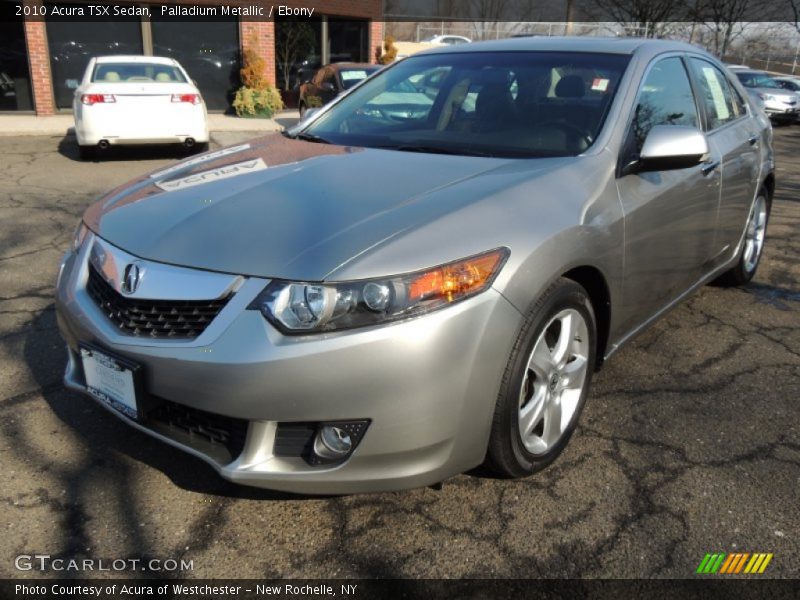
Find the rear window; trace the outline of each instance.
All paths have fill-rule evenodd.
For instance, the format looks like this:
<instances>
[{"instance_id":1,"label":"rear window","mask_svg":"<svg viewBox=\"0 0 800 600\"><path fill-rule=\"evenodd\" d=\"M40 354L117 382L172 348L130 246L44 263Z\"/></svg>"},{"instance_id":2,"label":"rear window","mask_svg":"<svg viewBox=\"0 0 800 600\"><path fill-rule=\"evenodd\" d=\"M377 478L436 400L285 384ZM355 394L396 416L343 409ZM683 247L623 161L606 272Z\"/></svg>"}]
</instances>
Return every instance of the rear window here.
<instances>
[{"instance_id":1,"label":"rear window","mask_svg":"<svg viewBox=\"0 0 800 600\"><path fill-rule=\"evenodd\" d=\"M183 74L178 68L169 65L149 63L102 63L96 65L92 77L92 82L113 83L137 82L170 83L185 83L186 79Z\"/></svg>"},{"instance_id":2,"label":"rear window","mask_svg":"<svg viewBox=\"0 0 800 600\"><path fill-rule=\"evenodd\" d=\"M377 69L369 69L364 68L360 69L340 69L340 76L344 89L348 89L365 79Z\"/></svg>"}]
</instances>

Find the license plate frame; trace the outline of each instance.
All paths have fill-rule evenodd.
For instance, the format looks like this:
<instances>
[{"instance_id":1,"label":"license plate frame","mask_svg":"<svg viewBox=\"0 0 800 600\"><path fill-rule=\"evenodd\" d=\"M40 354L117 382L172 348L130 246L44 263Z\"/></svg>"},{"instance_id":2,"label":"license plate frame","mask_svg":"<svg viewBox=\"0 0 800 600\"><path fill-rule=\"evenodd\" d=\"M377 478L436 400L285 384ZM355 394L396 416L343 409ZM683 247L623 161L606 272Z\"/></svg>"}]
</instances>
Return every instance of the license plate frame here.
<instances>
[{"instance_id":1,"label":"license plate frame","mask_svg":"<svg viewBox=\"0 0 800 600\"><path fill-rule=\"evenodd\" d=\"M111 408L129 418L140 422L143 418L142 403L143 399L142 386L143 371L140 365L106 350L90 344L80 343L79 349L85 380L87 393Z\"/></svg>"}]
</instances>

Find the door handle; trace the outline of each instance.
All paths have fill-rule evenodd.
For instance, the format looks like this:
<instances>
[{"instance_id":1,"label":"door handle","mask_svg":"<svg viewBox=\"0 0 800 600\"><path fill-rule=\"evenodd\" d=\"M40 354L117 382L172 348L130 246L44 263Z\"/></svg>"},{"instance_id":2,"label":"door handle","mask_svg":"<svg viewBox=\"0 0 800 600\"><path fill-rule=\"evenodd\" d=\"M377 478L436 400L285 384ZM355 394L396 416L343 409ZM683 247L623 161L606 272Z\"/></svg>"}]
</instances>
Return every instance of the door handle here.
<instances>
[{"instance_id":1,"label":"door handle","mask_svg":"<svg viewBox=\"0 0 800 600\"><path fill-rule=\"evenodd\" d=\"M701 171L703 175L707 175L716 169L720 164L720 160L716 160L712 161L703 162L701 166Z\"/></svg>"}]
</instances>

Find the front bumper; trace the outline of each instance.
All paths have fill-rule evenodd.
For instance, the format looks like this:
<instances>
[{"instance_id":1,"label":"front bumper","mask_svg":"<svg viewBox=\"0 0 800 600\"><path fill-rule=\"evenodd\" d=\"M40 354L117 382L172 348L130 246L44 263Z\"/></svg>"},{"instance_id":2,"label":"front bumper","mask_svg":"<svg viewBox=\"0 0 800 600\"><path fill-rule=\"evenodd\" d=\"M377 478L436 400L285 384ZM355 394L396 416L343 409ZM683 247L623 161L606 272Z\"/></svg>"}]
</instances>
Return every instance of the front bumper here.
<instances>
[{"instance_id":1,"label":"front bumper","mask_svg":"<svg viewBox=\"0 0 800 600\"><path fill-rule=\"evenodd\" d=\"M69 388L86 392L78 345L86 342L142 366L145 393L181 407L246 422L246 435L241 452L231 457L169 430L136 422L111 409L114 414L147 433L204 459L226 479L243 484L301 493L349 493L401 489L433 484L480 464L485 455L496 398L512 344L523 317L494 289L451 307L418 318L381 327L309 336L283 336L259 312L244 310L268 281L248 278L207 330L193 341L178 342L121 335L86 292L88 248L95 240L90 233L80 252L66 255L59 277L56 305L58 324L70 352L64 381ZM301 457L275 456L275 441L279 428L288 424L358 419L369 420L369 427L353 454L342 465L314 467Z\"/></svg>"},{"instance_id":2,"label":"front bumper","mask_svg":"<svg viewBox=\"0 0 800 600\"><path fill-rule=\"evenodd\" d=\"M800 107L796 104L789 104L777 101L764 101L764 111L771 117L790 119L797 118L800 113Z\"/></svg>"}]
</instances>

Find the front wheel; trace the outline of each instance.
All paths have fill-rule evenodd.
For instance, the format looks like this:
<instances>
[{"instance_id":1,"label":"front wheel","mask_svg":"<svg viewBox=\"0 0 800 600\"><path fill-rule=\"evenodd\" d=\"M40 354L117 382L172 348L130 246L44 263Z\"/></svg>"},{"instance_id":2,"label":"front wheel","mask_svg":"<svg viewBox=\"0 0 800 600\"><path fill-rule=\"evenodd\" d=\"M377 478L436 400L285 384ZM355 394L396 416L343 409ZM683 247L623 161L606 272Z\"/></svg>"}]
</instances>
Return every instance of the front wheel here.
<instances>
[{"instance_id":1,"label":"front wheel","mask_svg":"<svg viewBox=\"0 0 800 600\"><path fill-rule=\"evenodd\" d=\"M766 231L770 210L770 201L766 190L762 186L751 208L747 221L744 239L738 260L735 266L721 275L714 283L727 287L740 286L749 282L754 276L758 267L764 247Z\"/></svg>"},{"instance_id":2,"label":"front wheel","mask_svg":"<svg viewBox=\"0 0 800 600\"><path fill-rule=\"evenodd\" d=\"M596 344L596 324L593 308L584 288L571 280L560 279L550 287L529 312L514 346L503 380L495 411L487 456L486 466L500 475L510 477L524 477L545 468L564 450L576 426L587 396L595 360Z\"/></svg>"}]
</instances>

